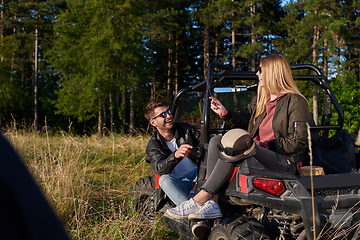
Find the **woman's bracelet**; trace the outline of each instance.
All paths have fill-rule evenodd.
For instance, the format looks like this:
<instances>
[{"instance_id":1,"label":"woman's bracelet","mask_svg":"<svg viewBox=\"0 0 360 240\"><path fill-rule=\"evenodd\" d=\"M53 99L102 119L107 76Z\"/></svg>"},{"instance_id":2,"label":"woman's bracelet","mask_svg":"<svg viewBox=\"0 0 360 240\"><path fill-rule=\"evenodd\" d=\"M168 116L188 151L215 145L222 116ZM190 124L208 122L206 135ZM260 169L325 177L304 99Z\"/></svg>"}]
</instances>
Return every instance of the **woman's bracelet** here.
<instances>
[{"instance_id":1,"label":"woman's bracelet","mask_svg":"<svg viewBox=\"0 0 360 240\"><path fill-rule=\"evenodd\" d=\"M228 113L228 112L227 108L225 114L221 115L220 114L220 118L224 118Z\"/></svg>"}]
</instances>

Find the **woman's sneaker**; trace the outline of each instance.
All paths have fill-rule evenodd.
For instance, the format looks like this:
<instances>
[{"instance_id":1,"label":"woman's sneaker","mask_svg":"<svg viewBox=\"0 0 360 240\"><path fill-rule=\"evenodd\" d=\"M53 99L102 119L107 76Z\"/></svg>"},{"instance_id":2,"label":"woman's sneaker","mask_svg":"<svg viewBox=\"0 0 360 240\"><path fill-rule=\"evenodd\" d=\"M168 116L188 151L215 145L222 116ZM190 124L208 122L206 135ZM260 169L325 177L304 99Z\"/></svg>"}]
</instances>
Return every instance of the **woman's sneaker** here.
<instances>
[{"instance_id":1,"label":"woman's sneaker","mask_svg":"<svg viewBox=\"0 0 360 240\"><path fill-rule=\"evenodd\" d=\"M191 229L194 236L198 238L203 238L207 237L210 233L211 229L211 223L210 225L209 221L205 220L206 221L201 221L197 222L193 225Z\"/></svg>"},{"instance_id":2,"label":"woman's sneaker","mask_svg":"<svg viewBox=\"0 0 360 240\"><path fill-rule=\"evenodd\" d=\"M179 219L184 219L188 218L189 214L197 212L200 208L201 207L192 197L191 199L182 203L176 207L167 209L166 213L164 214L172 218Z\"/></svg>"},{"instance_id":3,"label":"woman's sneaker","mask_svg":"<svg viewBox=\"0 0 360 240\"><path fill-rule=\"evenodd\" d=\"M190 213L187 218L191 221L195 221L208 220L220 218L223 216L220 209L218 204L215 202L211 200L209 200L202 205L200 209L194 213Z\"/></svg>"}]
</instances>

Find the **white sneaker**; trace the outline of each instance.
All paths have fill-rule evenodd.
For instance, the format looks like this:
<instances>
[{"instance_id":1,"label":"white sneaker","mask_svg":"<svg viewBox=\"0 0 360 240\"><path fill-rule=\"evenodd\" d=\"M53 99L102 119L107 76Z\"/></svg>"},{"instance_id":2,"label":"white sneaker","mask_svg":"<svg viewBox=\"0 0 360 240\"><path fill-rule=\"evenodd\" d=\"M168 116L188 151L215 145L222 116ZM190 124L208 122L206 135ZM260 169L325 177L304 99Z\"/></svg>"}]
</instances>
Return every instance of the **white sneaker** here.
<instances>
[{"instance_id":1,"label":"white sneaker","mask_svg":"<svg viewBox=\"0 0 360 240\"><path fill-rule=\"evenodd\" d=\"M211 229L211 223L210 225L209 221L205 220L206 221L201 221L197 222L193 225L191 229L194 236L198 238L203 238L207 237L210 233Z\"/></svg>"},{"instance_id":2,"label":"white sneaker","mask_svg":"<svg viewBox=\"0 0 360 240\"><path fill-rule=\"evenodd\" d=\"M197 212L200 208L201 206L192 198L182 203L176 207L167 209L168 210L164 213L168 216L177 219L184 219L188 218L189 214Z\"/></svg>"},{"instance_id":3,"label":"white sneaker","mask_svg":"<svg viewBox=\"0 0 360 240\"><path fill-rule=\"evenodd\" d=\"M218 204L215 202L211 200L206 201L197 212L189 214L188 219L191 221L195 221L208 220L220 218L222 217L222 214Z\"/></svg>"}]
</instances>

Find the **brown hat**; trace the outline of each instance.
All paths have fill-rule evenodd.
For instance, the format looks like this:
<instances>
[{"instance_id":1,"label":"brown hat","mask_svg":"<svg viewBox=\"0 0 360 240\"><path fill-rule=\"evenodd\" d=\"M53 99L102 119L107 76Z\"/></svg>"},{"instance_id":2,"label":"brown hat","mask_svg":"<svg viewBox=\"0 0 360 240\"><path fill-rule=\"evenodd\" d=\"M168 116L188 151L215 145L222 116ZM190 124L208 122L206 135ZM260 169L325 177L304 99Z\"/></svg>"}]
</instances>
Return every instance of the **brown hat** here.
<instances>
[{"instance_id":1,"label":"brown hat","mask_svg":"<svg viewBox=\"0 0 360 240\"><path fill-rule=\"evenodd\" d=\"M224 134L217 146L219 150L219 157L223 160L230 162L234 162L243 159L251 157L255 155L257 150L257 146L248 132L242 129L232 129Z\"/></svg>"}]
</instances>

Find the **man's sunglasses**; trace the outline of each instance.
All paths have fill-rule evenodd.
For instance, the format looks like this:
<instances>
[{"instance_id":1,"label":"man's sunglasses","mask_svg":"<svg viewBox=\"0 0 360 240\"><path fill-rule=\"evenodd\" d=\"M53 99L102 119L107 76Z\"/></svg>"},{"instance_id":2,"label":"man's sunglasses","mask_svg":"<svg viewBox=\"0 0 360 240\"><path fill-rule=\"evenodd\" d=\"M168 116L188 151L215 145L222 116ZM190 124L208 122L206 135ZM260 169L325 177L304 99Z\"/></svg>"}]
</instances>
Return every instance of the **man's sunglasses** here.
<instances>
[{"instance_id":1,"label":"man's sunglasses","mask_svg":"<svg viewBox=\"0 0 360 240\"><path fill-rule=\"evenodd\" d=\"M167 114L172 115L173 114L172 110L169 109L165 111L152 118L153 119L158 118L156 117L161 117L166 118L166 116Z\"/></svg>"},{"instance_id":2,"label":"man's sunglasses","mask_svg":"<svg viewBox=\"0 0 360 240\"><path fill-rule=\"evenodd\" d=\"M218 150L225 153L226 155L231 156L236 156L243 153L250 148L248 147L247 147L240 149L227 147L223 147L222 143L220 141L217 145ZM251 144L252 146L252 141Z\"/></svg>"}]
</instances>

